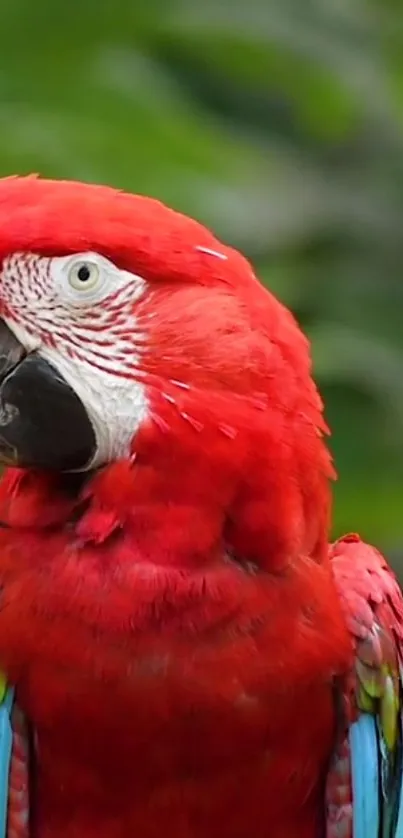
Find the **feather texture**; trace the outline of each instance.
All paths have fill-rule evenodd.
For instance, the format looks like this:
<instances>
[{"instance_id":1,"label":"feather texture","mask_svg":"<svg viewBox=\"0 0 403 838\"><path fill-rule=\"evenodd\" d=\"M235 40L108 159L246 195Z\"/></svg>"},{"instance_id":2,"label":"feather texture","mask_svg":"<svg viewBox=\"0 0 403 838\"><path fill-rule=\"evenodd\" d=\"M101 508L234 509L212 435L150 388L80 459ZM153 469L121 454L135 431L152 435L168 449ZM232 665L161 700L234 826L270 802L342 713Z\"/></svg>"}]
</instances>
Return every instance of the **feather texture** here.
<instances>
[{"instance_id":1,"label":"feather texture","mask_svg":"<svg viewBox=\"0 0 403 838\"><path fill-rule=\"evenodd\" d=\"M0 317L41 356L52 346L51 364L78 387L87 411L116 392L110 378L117 375L127 397L135 379L143 397L141 416L134 395L123 418L106 424L107 451L118 451L107 435L120 434L126 419L124 456L100 458L102 467L84 476L8 469L0 483L0 664L36 734L29 764L33 780L29 817L34 838L213 838L323 838L351 838L360 828L355 805L362 792L378 838L392 838L396 822L400 830L402 599L395 581L380 555L351 536L328 550L333 467L324 439L328 431L311 371L309 345L291 314L257 280L249 263L199 224L153 200L87 184L48 181L33 177L0 179ZM137 277L142 288L119 314L119 333L131 364L115 369L112 295L102 300L104 317L92 306L92 323L107 355L103 378L92 376L93 354L77 356L77 313L54 284L52 258L91 250ZM26 738L15 715L8 831L28 825ZM365 741L372 775L369 799L354 764ZM52 298L63 309L63 329L52 343ZM44 293L49 304L45 327L40 303ZM81 307L81 336L90 341ZM378 804L371 792L379 784Z\"/></svg>"},{"instance_id":2,"label":"feather texture","mask_svg":"<svg viewBox=\"0 0 403 838\"><path fill-rule=\"evenodd\" d=\"M339 594L355 650L355 664L344 683L344 713L340 718L339 740L327 784L328 838L402 838L402 808L403 804L402 783L402 668L403 646L403 597L395 577L382 556L376 549L363 543L357 535L351 535L339 540L331 549L331 561ZM341 786L344 790L343 800L337 796Z\"/></svg>"}]
</instances>

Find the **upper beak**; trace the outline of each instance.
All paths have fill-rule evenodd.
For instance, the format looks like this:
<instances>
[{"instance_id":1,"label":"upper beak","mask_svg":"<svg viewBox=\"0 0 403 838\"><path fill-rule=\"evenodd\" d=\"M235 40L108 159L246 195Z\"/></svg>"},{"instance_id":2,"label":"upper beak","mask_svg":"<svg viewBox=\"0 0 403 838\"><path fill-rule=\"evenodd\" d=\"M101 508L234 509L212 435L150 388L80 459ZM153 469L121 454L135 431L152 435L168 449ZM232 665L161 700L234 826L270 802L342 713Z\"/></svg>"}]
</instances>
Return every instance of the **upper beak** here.
<instances>
[{"instance_id":1,"label":"upper beak","mask_svg":"<svg viewBox=\"0 0 403 838\"><path fill-rule=\"evenodd\" d=\"M17 367L20 362L25 358L26 353L22 345L4 321L0 319L0 390L3 381L10 372ZM3 435L2 430L11 424L13 411L10 405L1 401L0 406L0 461L8 465L18 464L18 455L14 446Z\"/></svg>"},{"instance_id":2,"label":"upper beak","mask_svg":"<svg viewBox=\"0 0 403 838\"><path fill-rule=\"evenodd\" d=\"M5 377L26 355L24 348L4 321L0 319L0 383Z\"/></svg>"},{"instance_id":3,"label":"upper beak","mask_svg":"<svg viewBox=\"0 0 403 838\"><path fill-rule=\"evenodd\" d=\"M63 471L87 469L96 453L96 439L94 430L85 407L75 392L52 364L48 362L37 352L28 354L6 323L0 319L0 462L21 467L48 468Z\"/></svg>"}]
</instances>

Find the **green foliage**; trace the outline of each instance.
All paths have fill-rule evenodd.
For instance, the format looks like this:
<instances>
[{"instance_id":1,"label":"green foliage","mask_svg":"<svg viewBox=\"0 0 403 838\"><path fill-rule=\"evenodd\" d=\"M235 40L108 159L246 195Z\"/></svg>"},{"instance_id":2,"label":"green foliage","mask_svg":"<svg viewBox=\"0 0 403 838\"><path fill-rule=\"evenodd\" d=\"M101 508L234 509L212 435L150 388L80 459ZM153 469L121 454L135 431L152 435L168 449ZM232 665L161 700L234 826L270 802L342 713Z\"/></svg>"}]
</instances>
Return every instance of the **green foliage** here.
<instances>
[{"instance_id":1,"label":"green foliage","mask_svg":"<svg viewBox=\"0 0 403 838\"><path fill-rule=\"evenodd\" d=\"M264 282L291 306L312 338L316 374L327 403L327 415L334 432L332 445L341 478L336 488L335 533L354 528L397 555L403 540L403 277L403 10L397 0L229 0L178 1L82 0L63 4L48 0L3 0L0 16L2 36L0 72L0 173L39 171L44 175L105 182L157 196L203 221L250 256Z\"/></svg>"}]
</instances>

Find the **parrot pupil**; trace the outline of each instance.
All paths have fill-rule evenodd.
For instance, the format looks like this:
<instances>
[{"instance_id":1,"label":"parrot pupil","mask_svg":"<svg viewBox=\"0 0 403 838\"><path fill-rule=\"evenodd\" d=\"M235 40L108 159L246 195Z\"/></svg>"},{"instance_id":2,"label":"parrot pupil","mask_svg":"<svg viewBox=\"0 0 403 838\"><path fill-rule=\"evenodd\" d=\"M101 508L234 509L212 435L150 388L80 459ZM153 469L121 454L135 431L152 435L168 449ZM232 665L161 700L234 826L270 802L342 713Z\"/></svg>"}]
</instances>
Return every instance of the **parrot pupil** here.
<instances>
[{"instance_id":1,"label":"parrot pupil","mask_svg":"<svg viewBox=\"0 0 403 838\"><path fill-rule=\"evenodd\" d=\"M82 265L79 269L77 273L77 276L80 281L85 283L90 277L90 270L88 266L86 265Z\"/></svg>"}]
</instances>

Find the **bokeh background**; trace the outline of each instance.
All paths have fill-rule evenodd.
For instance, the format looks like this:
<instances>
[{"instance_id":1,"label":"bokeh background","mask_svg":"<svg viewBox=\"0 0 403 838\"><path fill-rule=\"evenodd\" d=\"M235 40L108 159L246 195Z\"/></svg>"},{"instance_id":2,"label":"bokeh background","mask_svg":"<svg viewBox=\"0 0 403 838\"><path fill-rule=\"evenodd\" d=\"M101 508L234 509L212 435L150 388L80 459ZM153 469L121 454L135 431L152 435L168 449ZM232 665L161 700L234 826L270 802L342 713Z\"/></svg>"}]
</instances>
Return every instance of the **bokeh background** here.
<instances>
[{"instance_id":1,"label":"bokeh background","mask_svg":"<svg viewBox=\"0 0 403 838\"><path fill-rule=\"evenodd\" d=\"M334 535L353 529L379 544L403 571L403 5L397 0L116 0L0 0L0 174L38 172L45 175L104 182L158 197L207 224L228 242L242 249L253 261L262 280L291 307L312 339L316 376L327 404L327 417L333 429L332 446L340 478L335 491Z\"/></svg>"}]
</instances>

